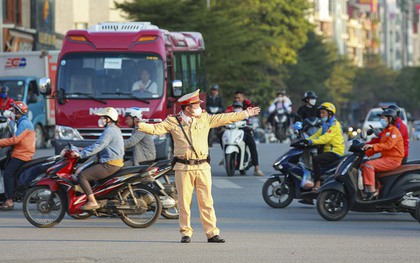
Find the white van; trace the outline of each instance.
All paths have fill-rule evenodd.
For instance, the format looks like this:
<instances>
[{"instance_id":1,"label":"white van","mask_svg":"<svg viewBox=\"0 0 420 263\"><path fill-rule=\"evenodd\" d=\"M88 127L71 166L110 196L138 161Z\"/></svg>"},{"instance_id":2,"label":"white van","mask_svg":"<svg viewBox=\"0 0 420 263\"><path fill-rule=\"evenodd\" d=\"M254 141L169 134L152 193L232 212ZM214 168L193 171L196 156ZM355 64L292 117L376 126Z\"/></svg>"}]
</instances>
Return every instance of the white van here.
<instances>
[{"instance_id":1,"label":"white van","mask_svg":"<svg viewBox=\"0 0 420 263\"><path fill-rule=\"evenodd\" d=\"M382 113L384 109L380 108L373 108L369 110L363 123L362 130L366 135L367 130L371 128L370 126L374 127L372 128L377 128L382 130L383 126L382 128L380 121L381 117L377 115ZM400 116L403 122L407 125L407 117L406 112L404 108L400 108ZM371 136L367 136L367 141L369 141L376 135L369 135Z\"/></svg>"}]
</instances>

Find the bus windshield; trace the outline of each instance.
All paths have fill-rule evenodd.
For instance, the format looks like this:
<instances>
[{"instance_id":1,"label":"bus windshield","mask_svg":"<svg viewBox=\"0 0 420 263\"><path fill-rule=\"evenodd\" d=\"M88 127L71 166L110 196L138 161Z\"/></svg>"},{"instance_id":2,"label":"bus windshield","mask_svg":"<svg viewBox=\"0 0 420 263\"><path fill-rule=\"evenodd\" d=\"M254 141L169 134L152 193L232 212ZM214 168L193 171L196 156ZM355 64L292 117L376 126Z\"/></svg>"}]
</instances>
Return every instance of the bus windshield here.
<instances>
[{"instance_id":1,"label":"bus windshield","mask_svg":"<svg viewBox=\"0 0 420 263\"><path fill-rule=\"evenodd\" d=\"M57 90L66 97L72 99L87 98L106 99L132 99L133 97L144 99L154 99L159 98L163 95L164 77L163 61L160 57L154 54L134 53L70 53L61 59L59 63L59 73L57 83Z\"/></svg>"}]
</instances>

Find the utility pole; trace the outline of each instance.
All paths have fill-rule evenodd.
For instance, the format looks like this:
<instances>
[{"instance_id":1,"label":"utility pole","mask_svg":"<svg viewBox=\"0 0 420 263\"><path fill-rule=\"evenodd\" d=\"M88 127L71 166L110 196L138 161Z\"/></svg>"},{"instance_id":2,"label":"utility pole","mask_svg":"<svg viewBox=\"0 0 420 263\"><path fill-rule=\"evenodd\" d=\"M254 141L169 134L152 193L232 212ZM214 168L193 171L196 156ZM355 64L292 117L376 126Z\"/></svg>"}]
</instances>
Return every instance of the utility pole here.
<instances>
[{"instance_id":1,"label":"utility pole","mask_svg":"<svg viewBox=\"0 0 420 263\"><path fill-rule=\"evenodd\" d=\"M209 11L210 9L211 0L207 0L207 7Z\"/></svg>"}]
</instances>

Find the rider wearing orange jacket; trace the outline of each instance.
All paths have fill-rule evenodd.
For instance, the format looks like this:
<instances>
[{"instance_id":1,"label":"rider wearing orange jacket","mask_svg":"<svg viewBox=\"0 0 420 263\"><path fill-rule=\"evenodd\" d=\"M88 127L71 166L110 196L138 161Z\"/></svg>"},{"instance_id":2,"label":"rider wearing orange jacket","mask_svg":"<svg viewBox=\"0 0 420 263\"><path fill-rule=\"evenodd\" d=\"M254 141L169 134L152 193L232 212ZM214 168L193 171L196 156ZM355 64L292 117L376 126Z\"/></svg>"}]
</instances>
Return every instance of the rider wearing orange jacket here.
<instances>
[{"instance_id":1,"label":"rider wearing orange jacket","mask_svg":"<svg viewBox=\"0 0 420 263\"><path fill-rule=\"evenodd\" d=\"M402 164L406 164L409 152L409 135L407 127L403 122L400 116L400 108L396 105L391 105L387 107L394 110L397 112L397 120L396 120L394 125L397 127L401 134L403 139L404 145L404 157L402 161ZM367 144L372 144L380 142L381 137L383 136L383 132L380 132L377 137L372 139L371 141L367 142Z\"/></svg>"},{"instance_id":2,"label":"rider wearing orange jacket","mask_svg":"<svg viewBox=\"0 0 420 263\"><path fill-rule=\"evenodd\" d=\"M395 124L398 117L396 111L390 108L386 108L379 116L381 116L381 124L385 127L383 131L383 135L378 143L364 145L362 149L366 151L366 156L371 156L376 153L381 153L381 157L377 159L371 160L361 165L367 200L373 200L377 195L375 183L375 172L383 172L395 169L399 167L404 157L404 145L402 136Z\"/></svg>"}]
</instances>

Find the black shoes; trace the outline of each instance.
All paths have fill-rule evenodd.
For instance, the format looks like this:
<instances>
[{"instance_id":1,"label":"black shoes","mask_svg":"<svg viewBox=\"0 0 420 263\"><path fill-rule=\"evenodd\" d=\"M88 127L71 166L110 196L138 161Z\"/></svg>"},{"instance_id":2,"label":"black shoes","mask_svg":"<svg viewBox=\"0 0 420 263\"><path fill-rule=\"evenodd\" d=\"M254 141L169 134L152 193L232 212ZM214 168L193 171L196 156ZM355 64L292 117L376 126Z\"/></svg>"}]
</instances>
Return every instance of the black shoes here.
<instances>
[{"instance_id":1,"label":"black shoes","mask_svg":"<svg viewBox=\"0 0 420 263\"><path fill-rule=\"evenodd\" d=\"M181 239L181 243L190 243L191 241L191 237L189 236L183 236Z\"/></svg>"},{"instance_id":2,"label":"black shoes","mask_svg":"<svg viewBox=\"0 0 420 263\"><path fill-rule=\"evenodd\" d=\"M219 235L217 235L213 236L214 237L208 239L208 242L215 243L225 243L225 240L220 237Z\"/></svg>"},{"instance_id":3,"label":"black shoes","mask_svg":"<svg viewBox=\"0 0 420 263\"><path fill-rule=\"evenodd\" d=\"M225 243L225 240L220 237L219 235L217 235L213 236L214 237L208 239L208 242L213 243ZM189 236L183 236L181 239L181 243L190 243L191 241L191 237Z\"/></svg>"}]
</instances>

